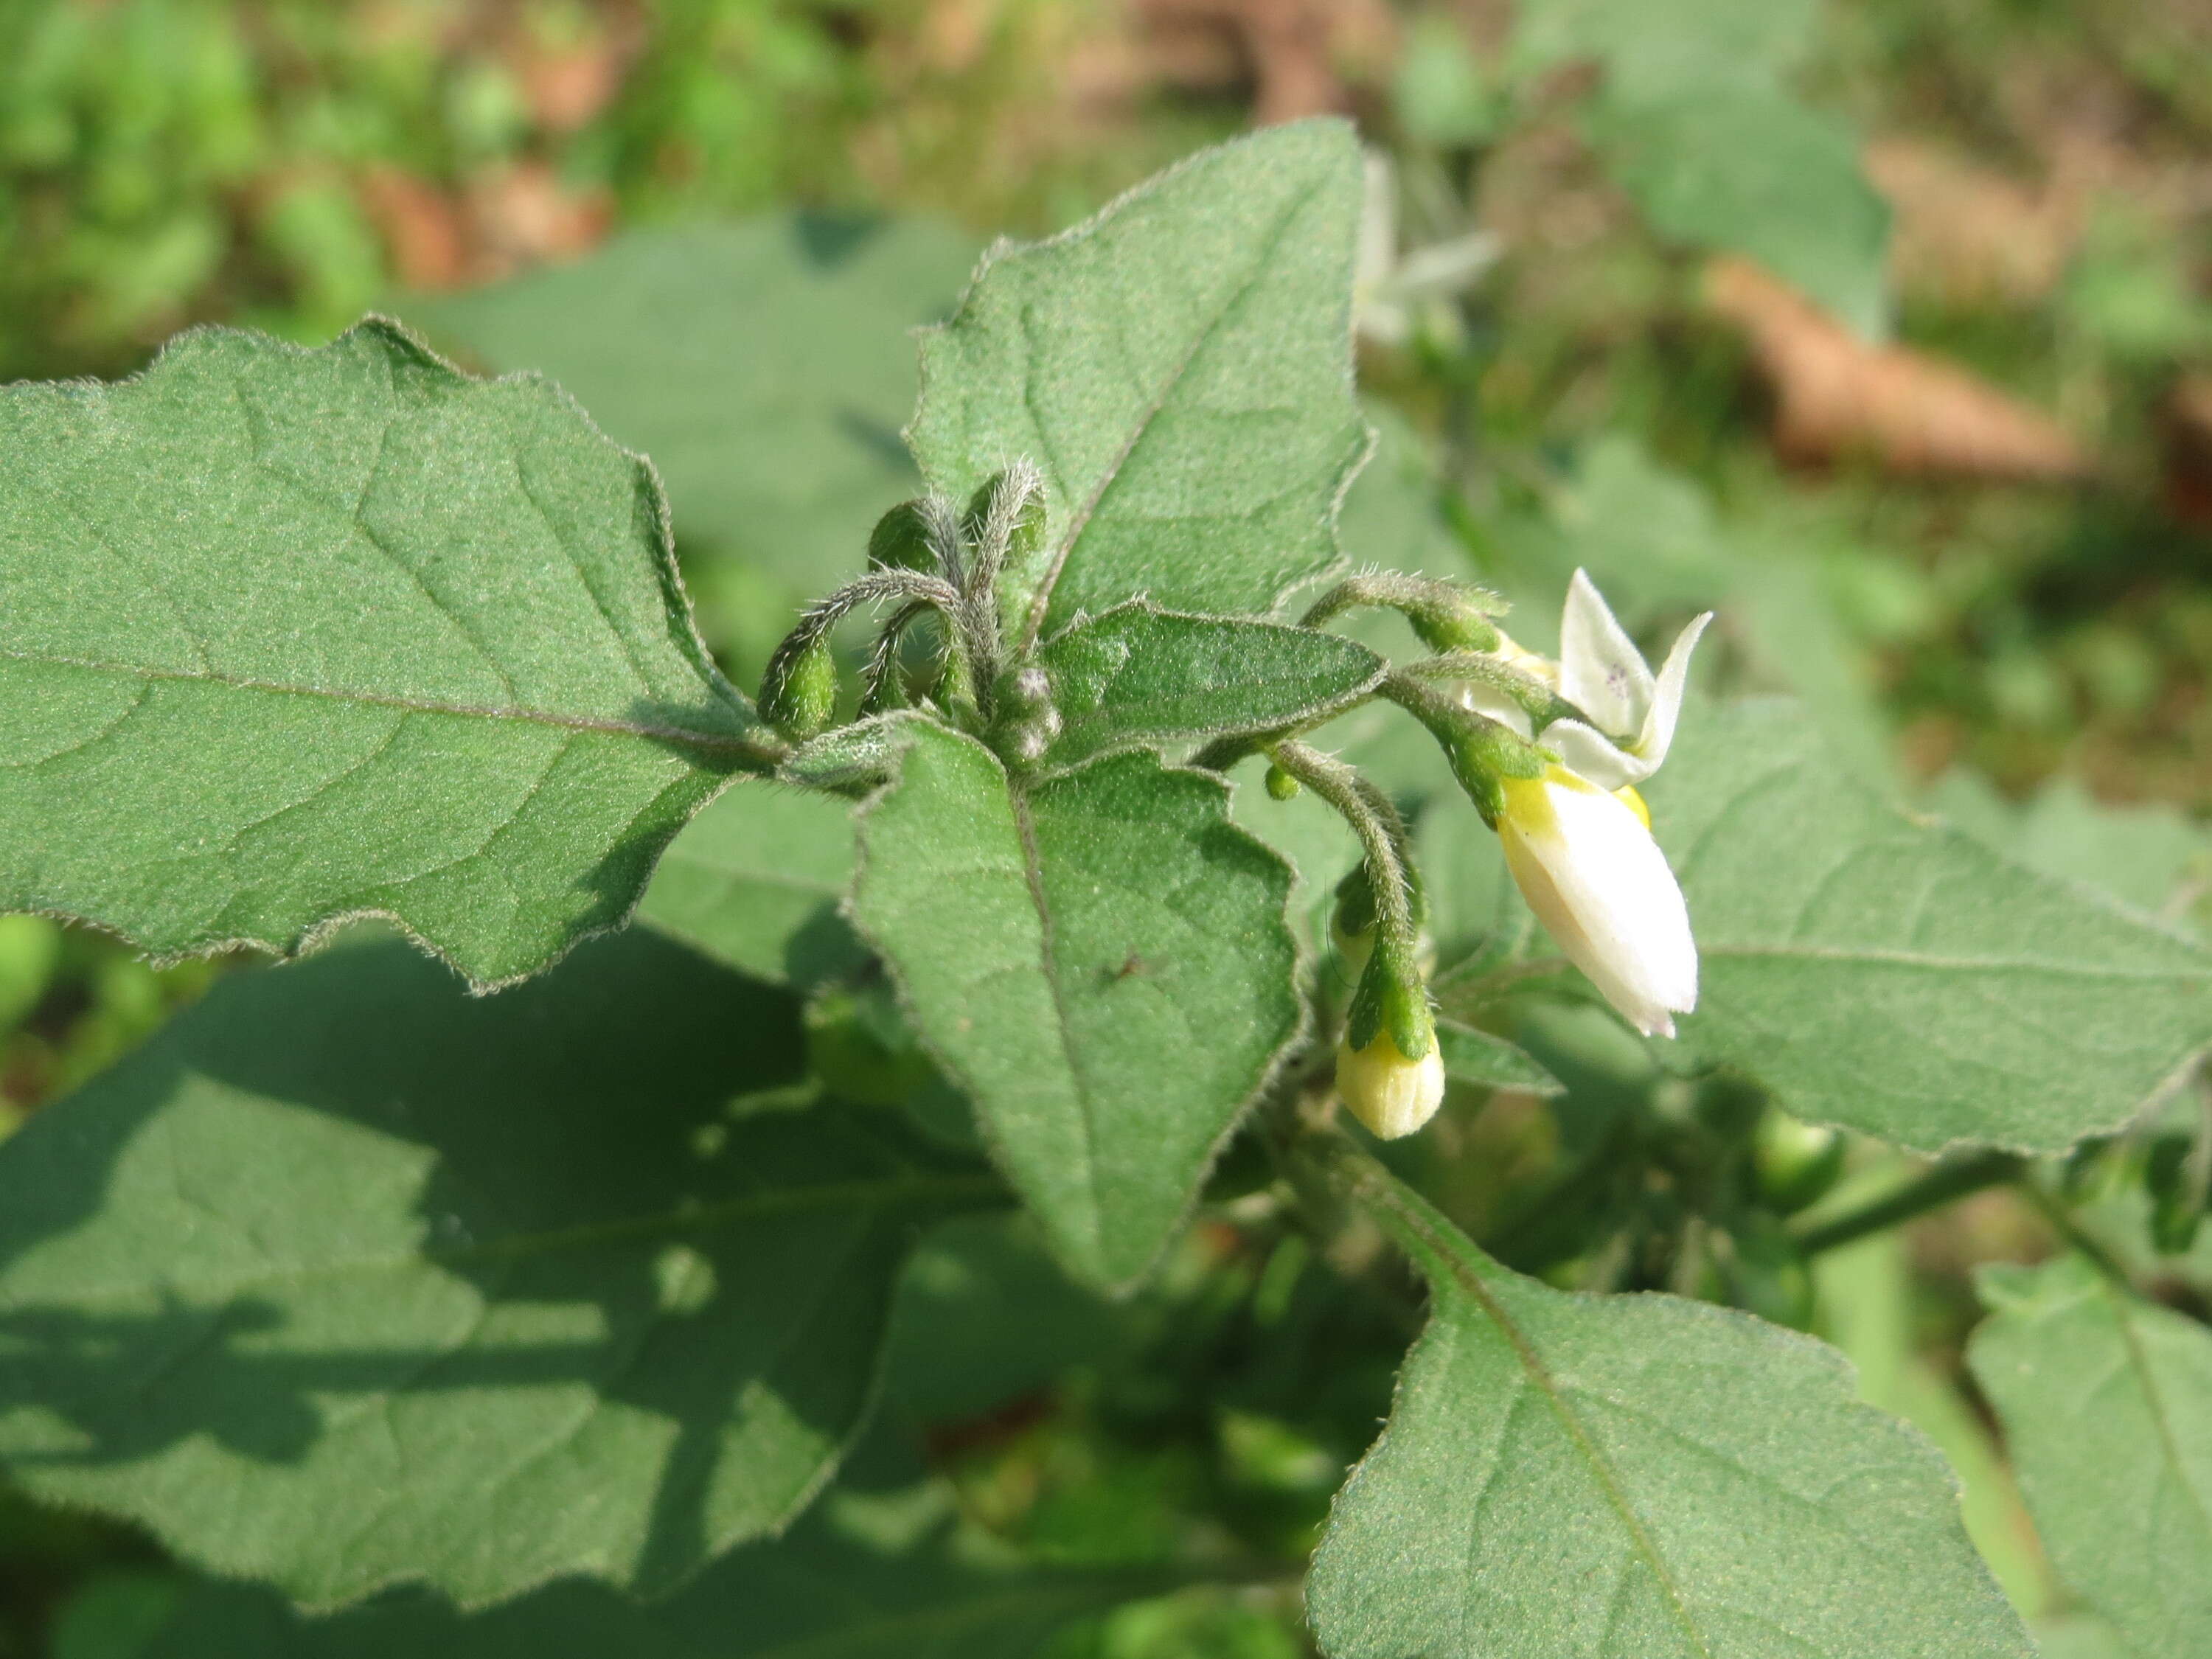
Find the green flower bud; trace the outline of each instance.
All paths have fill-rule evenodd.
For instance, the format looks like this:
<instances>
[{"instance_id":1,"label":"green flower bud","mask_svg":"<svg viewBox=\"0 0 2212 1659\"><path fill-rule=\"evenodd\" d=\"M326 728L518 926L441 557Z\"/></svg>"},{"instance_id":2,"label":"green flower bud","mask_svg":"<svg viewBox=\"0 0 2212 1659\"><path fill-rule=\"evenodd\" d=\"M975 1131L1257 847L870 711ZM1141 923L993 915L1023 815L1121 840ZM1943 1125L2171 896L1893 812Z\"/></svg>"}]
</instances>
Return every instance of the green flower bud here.
<instances>
[{"instance_id":1,"label":"green flower bud","mask_svg":"<svg viewBox=\"0 0 2212 1659\"><path fill-rule=\"evenodd\" d=\"M2160 1136L2151 1143L2145 1167L2145 1183L2152 1205L2150 1231L2154 1248L2162 1255L2175 1255L2187 1253L2193 1245L2208 1206L2208 1194L2191 1167L2192 1136L2174 1131Z\"/></svg>"},{"instance_id":2,"label":"green flower bud","mask_svg":"<svg viewBox=\"0 0 2212 1659\"><path fill-rule=\"evenodd\" d=\"M839 987L823 989L808 1001L802 1014L809 1068L838 1097L860 1104L889 1107L900 1105L933 1079L935 1070L884 988L872 986L854 990Z\"/></svg>"},{"instance_id":3,"label":"green flower bud","mask_svg":"<svg viewBox=\"0 0 2212 1659\"><path fill-rule=\"evenodd\" d=\"M890 509L879 520L870 534L866 559L871 567L932 572L937 568L937 556L928 538L927 520L918 501L909 501Z\"/></svg>"},{"instance_id":4,"label":"green flower bud","mask_svg":"<svg viewBox=\"0 0 2212 1659\"><path fill-rule=\"evenodd\" d=\"M1271 763L1266 775L1266 787L1270 797L1279 802L1287 802L1299 796L1302 787L1296 777L1278 765Z\"/></svg>"},{"instance_id":5,"label":"green flower bud","mask_svg":"<svg viewBox=\"0 0 2212 1659\"><path fill-rule=\"evenodd\" d=\"M1780 1112L1770 1110L1760 1119L1753 1144L1753 1162L1760 1195L1771 1208L1784 1216L1802 1210L1825 1195L1842 1172L1846 1148L1845 1138L1833 1128L1808 1125Z\"/></svg>"},{"instance_id":6,"label":"green flower bud","mask_svg":"<svg viewBox=\"0 0 2212 1659\"><path fill-rule=\"evenodd\" d=\"M778 651L763 676L758 701L763 714L775 729L793 741L803 741L827 729L834 714L837 690L836 665L825 635L816 637L794 652Z\"/></svg>"},{"instance_id":7,"label":"green flower bud","mask_svg":"<svg viewBox=\"0 0 2212 1659\"><path fill-rule=\"evenodd\" d=\"M1463 592L1454 592L1439 583L1434 596L1407 605L1404 612L1418 636L1432 650L1440 653L1457 651L1490 652L1498 649L1502 636L1479 600Z\"/></svg>"}]
</instances>

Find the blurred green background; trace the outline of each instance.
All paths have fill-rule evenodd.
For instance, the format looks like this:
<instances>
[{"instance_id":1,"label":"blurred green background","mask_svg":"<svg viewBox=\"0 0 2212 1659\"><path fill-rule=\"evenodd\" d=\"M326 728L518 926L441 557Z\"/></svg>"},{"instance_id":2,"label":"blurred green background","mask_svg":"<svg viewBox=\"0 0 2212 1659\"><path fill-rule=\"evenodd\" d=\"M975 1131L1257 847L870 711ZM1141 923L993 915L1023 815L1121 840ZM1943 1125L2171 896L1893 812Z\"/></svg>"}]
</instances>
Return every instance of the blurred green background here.
<instances>
[{"instance_id":1,"label":"blurred green background","mask_svg":"<svg viewBox=\"0 0 2212 1659\"><path fill-rule=\"evenodd\" d=\"M484 367L550 367L615 434L661 461L708 638L744 684L838 551L807 539L841 509L860 527L905 484L894 434L913 386L908 325L942 314L988 236L1054 230L1188 149L1263 121L1336 111L1359 121L1397 224L1376 230L1362 313L1363 368L1395 465L1442 518L1404 526L1375 507L1358 552L1413 562L1437 535L1464 565L1550 607L1571 564L1588 563L1642 627L1719 599L1721 657L1735 681L1797 691L1863 774L2037 862L2180 921L2203 913L2212 770L2212 8L2185 0L1532 0L1520 22L1503 0L10 0L0 4L0 380L128 374L177 328L216 319L318 342L373 307L395 309ZM1202 1232L1123 1347L1054 1396L929 1443L961 1476L969 1520L1082 1560L1192 1514L1295 1553L1386 1397L1397 1325L1328 1303L1291 1234ZM230 963L152 968L94 934L0 918L0 1133L108 1062ZM1871 191L1765 199L1749 224L1692 161L1636 169L1676 139L1589 101L1594 52L1617 88L1787 38L1772 55L1813 145L1847 142ZM1993 1195L1911 1236L1922 1290L1903 1300L1904 1249L1830 1273L1826 1320L1901 1409L1915 1393L1962 1465L1990 1455L1955 1383L1966 1261L2045 1249L2043 1224ZM122 1653L98 1621L131 1619L131 1571L160 1565L141 1540L0 1498L0 1656L46 1652L53 1608L70 1605L82 1656ZM1118 1656L1296 1653L1279 1584L1243 1603L1120 1615L1100 1650ZM727 283L732 330L647 373L639 323L704 279ZM1520 1119L1483 1118L1456 1143L1477 1214L1529 1153ZM775 447L835 428L851 471L794 497ZM757 451L685 453L684 409L752 410ZM786 343L772 398L731 369L769 338ZM1994 1475L1976 1488L1985 1548L2018 1519ZM571 319L559 362L534 355L532 307ZM1830 246L1873 249L1868 281L1826 280ZM2039 1608L2032 1545L1999 1567ZM683 228L797 208L810 216L723 232ZM1370 1339L1335 1384L1316 1356Z\"/></svg>"}]
</instances>

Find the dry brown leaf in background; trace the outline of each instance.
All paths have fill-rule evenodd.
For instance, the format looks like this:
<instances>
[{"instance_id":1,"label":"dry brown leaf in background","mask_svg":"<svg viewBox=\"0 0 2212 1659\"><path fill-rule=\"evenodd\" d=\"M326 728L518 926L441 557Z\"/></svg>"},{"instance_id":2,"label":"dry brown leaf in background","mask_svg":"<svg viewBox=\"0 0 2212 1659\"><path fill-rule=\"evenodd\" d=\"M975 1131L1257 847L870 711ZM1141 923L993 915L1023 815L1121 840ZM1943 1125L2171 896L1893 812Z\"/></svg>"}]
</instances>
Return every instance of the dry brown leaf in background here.
<instances>
[{"instance_id":1,"label":"dry brown leaf in background","mask_svg":"<svg viewBox=\"0 0 2212 1659\"><path fill-rule=\"evenodd\" d=\"M1902 473L2055 481L2079 478L2092 470L2080 447L2057 423L1959 366L1906 348L1869 346L1793 289L1748 261L1732 256L1715 260L1707 269L1705 294L1713 310L1743 330L1777 403L1772 441L1784 458L1806 463L1863 456Z\"/></svg>"},{"instance_id":2,"label":"dry brown leaf in background","mask_svg":"<svg viewBox=\"0 0 2212 1659\"><path fill-rule=\"evenodd\" d=\"M458 204L437 185L394 167L381 164L369 169L360 182L363 205L385 240L394 272L404 287L434 291L461 286L470 279L472 264L468 235Z\"/></svg>"},{"instance_id":3,"label":"dry brown leaf in background","mask_svg":"<svg viewBox=\"0 0 2212 1659\"><path fill-rule=\"evenodd\" d=\"M374 167L359 180L360 199L386 241L395 275L408 288L434 291L498 280L536 264L577 257L599 244L612 226L615 204L606 191L574 191L543 161L522 161L475 175L454 192L392 167Z\"/></svg>"},{"instance_id":4,"label":"dry brown leaf in background","mask_svg":"<svg viewBox=\"0 0 2212 1659\"><path fill-rule=\"evenodd\" d=\"M614 215L613 198L605 190L570 191L549 163L526 160L470 179L465 185L463 197L478 256L499 276L538 262L577 257L599 244L611 228Z\"/></svg>"},{"instance_id":5,"label":"dry brown leaf in background","mask_svg":"<svg viewBox=\"0 0 2212 1659\"><path fill-rule=\"evenodd\" d=\"M1891 266L1902 288L1962 309L1996 302L2015 306L2034 303L2054 290L2080 235L2084 195L2079 177L2069 171L2036 191L1938 144L1908 137L1887 137L1870 143L1863 154L1868 176L1894 210Z\"/></svg>"},{"instance_id":6,"label":"dry brown leaf in background","mask_svg":"<svg viewBox=\"0 0 2212 1659\"><path fill-rule=\"evenodd\" d=\"M2212 528L2212 375L2200 372L2184 374L2170 390L2159 414L2168 509L2178 520L2201 528Z\"/></svg>"},{"instance_id":7,"label":"dry brown leaf in background","mask_svg":"<svg viewBox=\"0 0 2212 1659\"><path fill-rule=\"evenodd\" d=\"M1131 15L1146 66L1157 80L1189 90L1224 91L1249 81L1254 88L1254 124L1262 125L1351 108L1348 82L1372 80L1389 70L1397 50L1396 19L1385 0L1131 0Z\"/></svg>"}]
</instances>

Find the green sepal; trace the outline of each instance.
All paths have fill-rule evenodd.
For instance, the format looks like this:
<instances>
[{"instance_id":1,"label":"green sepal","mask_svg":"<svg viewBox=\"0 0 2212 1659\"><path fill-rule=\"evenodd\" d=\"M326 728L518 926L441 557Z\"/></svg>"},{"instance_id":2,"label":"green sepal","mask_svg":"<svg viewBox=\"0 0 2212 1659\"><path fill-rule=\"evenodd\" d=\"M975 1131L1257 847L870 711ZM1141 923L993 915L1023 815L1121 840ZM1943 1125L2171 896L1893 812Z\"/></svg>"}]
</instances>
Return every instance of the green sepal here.
<instances>
[{"instance_id":1,"label":"green sepal","mask_svg":"<svg viewBox=\"0 0 2212 1659\"><path fill-rule=\"evenodd\" d=\"M1395 973L1384 959L1391 953L1379 949L1370 954L1347 1013L1346 1041L1354 1052L1368 1049L1379 1033L1387 1030L1400 1054L1407 1060L1418 1060L1428 1054L1436 1043L1435 1026L1425 986Z\"/></svg>"},{"instance_id":2,"label":"green sepal","mask_svg":"<svg viewBox=\"0 0 2212 1659\"><path fill-rule=\"evenodd\" d=\"M1452 735L1437 732L1455 775L1486 823L1494 829L1505 807L1502 784L1504 778L1533 779L1541 776L1548 763L1546 752L1527 743L1500 723L1471 714L1466 724Z\"/></svg>"}]
</instances>

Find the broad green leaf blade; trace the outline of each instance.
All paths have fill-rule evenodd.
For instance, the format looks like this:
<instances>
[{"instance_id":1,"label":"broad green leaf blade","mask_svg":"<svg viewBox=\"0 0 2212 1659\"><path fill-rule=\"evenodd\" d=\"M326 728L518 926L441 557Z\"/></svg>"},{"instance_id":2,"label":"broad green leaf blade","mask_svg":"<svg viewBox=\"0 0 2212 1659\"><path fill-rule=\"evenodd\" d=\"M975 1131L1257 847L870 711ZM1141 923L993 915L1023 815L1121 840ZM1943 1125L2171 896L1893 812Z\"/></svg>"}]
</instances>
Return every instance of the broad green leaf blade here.
<instances>
[{"instance_id":1,"label":"broad green leaf blade","mask_svg":"<svg viewBox=\"0 0 2212 1659\"><path fill-rule=\"evenodd\" d=\"M1561 1083L1517 1046L1495 1035L1452 1019L1439 1018L1436 1023L1437 1037L1447 1074L1454 1079L1490 1088L1518 1090L1547 1097L1565 1092Z\"/></svg>"},{"instance_id":2,"label":"broad green leaf blade","mask_svg":"<svg viewBox=\"0 0 2212 1659\"><path fill-rule=\"evenodd\" d=\"M854 866L854 835L849 803L764 781L745 781L733 786L696 817L664 854L640 908L638 918L760 979L807 988L857 969L867 953L839 911Z\"/></svg>"},{"instance_id":3,"label":"broad green leaf blade","mask_svg":"<svg viewBox=\"0 0 2212 1659\"><path fill-rule=\"evenodd\" d=\"M406 301L407 316L495 369L538 369L562 384L617 441L651 456L667 485L683 540L737 553L815 592L860 567L869 531L882 512L916 493L919 479L897 434L915 401L915 360L910 329L949 315L976 254L973 239L931 220L843 221L795 213L741 222L631 230L584 260L467 294Z\"/></svg>"},{"instance_id":4,"label":"broad green leaf blade","mask_svg":"<svg viewBox=\"0 0 2212 1659\"><path fill-rule=\"evenodd\" d=\"M1309 1588L1309 1606L1325 1653L1341 1659L1775 1659L1783 1655L1836 1659L2027 1659L2033 1646L1964 1535L1954 1480L1923 1438L1854 1398L1849 1366L1832 1349L1734 1311L1660 1295L1596 1297L1564 1293L1500 1268L1426 1205L1368 1165L1353 1180L1431 1285L1431 1319L1401 1373L1389 1426L1338 1496Z\"/></svg>"},{"instance_id":5,"label":"broad green leaf blade","mask_svg":"<svg viewBox=\"0 0 2212 1659\"><path fill-rule=\"evenodd\" d=\"M1601 64L1609 92L1639 100L1674 95L1718 84L1771 84L1798 64L1816 38L1820 0L1534 0L1516 9L1510 62L1520 74L1543 73L1582 58Z\"/></svg>"},{"instance_id":6,"label":"broad green leaf blade","mask_svg":"<svg viewBox=\"0 0 2212 1659\"><path fill-rule=\"evenodd\" d=\"M1267 623L1168 612L1139 600L1078 623L1046 641L1033 660L1047 675L1063 727L1045 759L1054 768L1072 766L1101 754L1139 745L1171 744L1306 725L1343 711L1379 684L1387 665L1373 651L1337 635Z\"/></svg>"},{"instance_id":7,"label":"broad green leaf blade","mask_svg":"<svg viewBox=\"0 0 2212 1659\"><path fill-rule=\"evenodd\" d=\"M607 441L562 393L538 380L467 380L386 323L369 322L314 352L226 330L181 336L140 379L115 385L21 386L0 394L0 907L83 917L164 955L244 943L288 951L351 915L389 915L483 986L524 975L628 915L659 849L732 769L764 766L775 745L699 645L668 547L665 510L650 468Z\"/></svg>"},{"instance_id":8,"label":"broad green leaf blade","mask_svg":"<svg viewBox=\"0 0 2212 1659\"><path fill-rule=\"evenodd\" d=\"M2128 1659L2212 1652L2212 1332L2196 1321L2126 1294L2076 1258L2036 1268L1989 1274L1983 1291L1996 1311L1974 1334L1968 1356L1975 1378L1998 1413L2028 1506L2060 1582L2111 1626Z\"/></svg>"},{"instance_id":9,"label":"broad green leaf blade","mask_svg":"<svg viewBox=\"0 0 2212 1659\"><path fill-rule=\"evenodd\" d=\"M1127 1309L1073 1281L1049 1255L1032 1216L1018 1212L963 1216L939 1227L914 1251L899 1289L884 1361L885 1407L911 1424L974 1424L1018 1398L1044 1389L1073 1366L1094 1363L1130 1340L1136 1326Z\"/></svg>"},{"instance_id":10,"label":"broad green leaf blade","mask_svg":"<svg viewBox=\"0 0 2212 1659\"><path fill-rule=\"evenodd\" d=\"M1609 168L1658 233L1680 243L1746 254L1830 310L1863 337L1879 337L1887 315L1886 262L1890 210L1860 169L1857 137L1845 124L1805 106L1781 88L1753 86L1699 87L1662 101L1604 100L1590 118L1594 138Z\"/></svg>"},{"instance_id":11,"label":"broad green leaf blade","mask_svg":"<svg viewBox=\"0 0 2212 1659\"><path fill-rule=\"evenodd\" d=\"M1146 752L1113 757L1029 788L1018 788L983 745L935 724L912 718L897 781L861 812L861 865L851 908L861 929L891 965L918 1030L974 1104L999 1160L1070 1269L1093 1284L1125 1286L1147 1269L1183 1216L1217 1146L1298 1029L1303 1013L1292 983L1297 952L1284 919L1292 877L1278 856L1229 823L1224 787L1206 775L1171 769Z\"/></svg>"},{"instance_id":12,"label":"broad green leaf blade","mask_svg":"<svg viewBox=\"0 0 2212 1659\"><path fill-rule=\"evenodd\" d=\"M305 1618L264 1590L204 1581L137 1579L96 1589L59 1621L72 1638L55 1659L1032 1659L1049 1638L1071 1622L1175 1587L1171 1576L1152 1571L1081 1571L970 1561L943 1539L927 1539L906 1553L890 1553L834 1513L862 1504L833 1496L828 1517L810 1516L787 1539L740 1550L667 1601L647 1606L599 1586L565 1581L508 1606L464 1616L420 1592L402 1593L331 1618ZM127 1631L141 1644L127 1646L105 1632Z\"/></svg>"},{"instance_id":13,"label":"broad green leaf blade","mask_svg":"<svg viewBox=\"0 0 2212 1659\"><path fill-rule=\"evenodd\" d=\"M2048 783L2026 805L2017 808L1977 774L1954 769L1929 792L1924 805L2011 860L2052 876L2104 890L2132 909L2187 927L2207 873L2212 873L2212 838L2170 804L2109 804L2094 799L2078 778L2060 777Z\"/></svg>"},{"instance_id":14,"label":"broad green leaf blade","mask_svg":"<svg viewBox=\"0 0 2212 1659\"><path fill-rule=\"evenodd\" d=\"M1702 959L1699 1006L1680 1028L1693 1048L1737 1065L1776 1089L1793 1113L1929 1151L1961 1139L2045 1152L2125 1122L2212 1042L2212 951L2128 914L2095 893L2011 865L1958 832L1891 810L1818 755L1805 714L1787 701L1689 708L1668 766L1646 788L1658 835L1682 882Z\"/></svg>"},{"instance_id":15,"label":"broad green leaf blade","mask_svg":"<svg viewBox=\"0 0 2212 1659\"><path fill-rule=\"evenodd\" d=\"M1511 60L1524 76L1577 60L1594 60L1604 75L1588 120L1601 158L1660 234L1695 246L1743 252L1872 337L1885 331L1888 308L1884 271L1889 210L1860 170L1856 142L1848 126L1798 101L1784 78L1817 40L1818 0L1540 0L1518 9Z\"/></svg>"},{"instance_id":16,"label":"broad green leaf blade","mask_svg":"<svg viewBox=\"0 0 2212 1659\"><path fill-rule=\"evenodd\" d=\"M1034 563L1008 572L1003 596L1025 642L1140 594L1170 609L1226 614L1269 611L1286 589L1337 562L1334 510L1370 441L1352 395L1350 320L1352 254L1364 182L1358 149L1349 125L1328 119L1278 127L1203 153L1126 195L1083 226L1046 241L990 252L953 319L924 338L921 398L907 436L930 483L960 501L1018 456L1039 465L1048 481L1048 534Z\"/></svg>"},{"instance_id":17,"label":"broad green leaf blade","mask_svg":"<svg viewBox=\"0 0 2212 1659\"><path fill-rule=\"evenodd\" d=\"M474 1606L575 1572L647 1594L672 1588L728 1546L779 1528L815 1492L857 1429L870 1393L895 1278L917 1224L983 1200L996 1182L905 1135L888 1114L725 1110L732 1097L797 1074L797 1031L789 1000L642 931L598 944L546 979L486 1002L397 941L378 941L227 981L133 1057L0 1146L0 1465L33 1494L138 1520L185 1558L225 1574L266 1579L309 1607L332 1607L410 1579Z\"/></svg>"}]
</instances>

